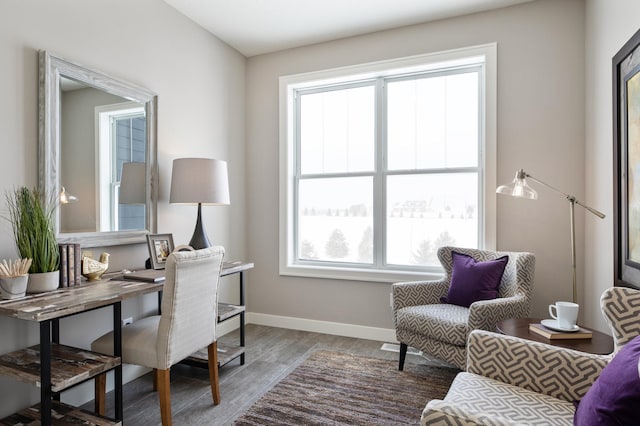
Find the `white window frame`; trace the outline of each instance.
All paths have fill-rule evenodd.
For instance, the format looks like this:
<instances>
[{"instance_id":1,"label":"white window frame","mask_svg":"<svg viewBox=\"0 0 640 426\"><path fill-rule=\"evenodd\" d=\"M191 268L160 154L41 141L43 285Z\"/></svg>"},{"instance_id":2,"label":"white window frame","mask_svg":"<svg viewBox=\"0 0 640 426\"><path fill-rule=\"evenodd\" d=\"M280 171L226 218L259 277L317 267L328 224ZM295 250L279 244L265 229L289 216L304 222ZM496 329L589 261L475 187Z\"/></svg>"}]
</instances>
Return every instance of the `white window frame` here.
<instances>
[{"instance_id":1,"label":"white window frame","mask_svg":"<svg viewBox=\"0 0 640 426\"><path fill-rule=\"evenodd\" d=\"M481 108L479 157L481 195L479 208L484 222L480 224L479 247L487 249L495 249L496 239L496 204L497 100L497 43L483 45L353 66L294 75L281 76L279 80L280 171L279 180L279 274L284 275L365 281L391 282L414 279L436 279L442 275L442 268L418 270L411 268L406 270L386 269L365 269L336 265L312 265L305 262L296 264L294 223L295 219L294 186L295 149L295 114L294 95L296 90L322 85L360 81L367 79L480 63L483 69L484 81L480 81L484 103Z\"/></svg>"}]
</instances>

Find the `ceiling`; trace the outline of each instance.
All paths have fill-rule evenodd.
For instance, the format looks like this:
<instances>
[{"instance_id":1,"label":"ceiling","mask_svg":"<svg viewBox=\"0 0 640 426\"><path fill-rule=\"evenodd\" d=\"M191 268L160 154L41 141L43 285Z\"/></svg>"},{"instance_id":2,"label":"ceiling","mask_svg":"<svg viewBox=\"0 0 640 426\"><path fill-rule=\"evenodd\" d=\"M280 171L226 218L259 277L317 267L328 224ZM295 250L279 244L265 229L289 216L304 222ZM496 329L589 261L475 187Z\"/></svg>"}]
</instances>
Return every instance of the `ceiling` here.
<instances>
[{"instance_id":1,"label":"ceiling","mask_svg":"<svg viewBox=\"0 0 640 426\"><path fill-rule=\"evenodd\" d=\"M499 8L533 0L163 0L180 12L240 52L247 57L310 44L409 25Z\"/></svg>"}]
</instances>

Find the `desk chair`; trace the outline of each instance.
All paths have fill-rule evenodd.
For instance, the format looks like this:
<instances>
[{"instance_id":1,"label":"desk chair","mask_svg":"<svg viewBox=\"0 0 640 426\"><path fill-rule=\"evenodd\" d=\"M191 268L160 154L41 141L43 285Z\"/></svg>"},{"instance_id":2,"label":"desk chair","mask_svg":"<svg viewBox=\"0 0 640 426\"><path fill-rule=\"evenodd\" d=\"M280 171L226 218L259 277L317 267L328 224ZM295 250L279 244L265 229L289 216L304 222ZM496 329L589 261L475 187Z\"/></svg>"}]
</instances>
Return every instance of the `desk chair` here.
<instances>
[{"instance_id":1,"label":"desk chair","mask_svg":"<svg viewBox=\"0 0 640 426\"><path fill-rule=\"evenodd\" d=\"M154 368L154 387L159 393L162 424L166 426L172 424L170 396L170 367L204 347L208 347L208 365L214 406L220 403L217 354L216 326L219 276L224 255L224 247L212 247L207 249L172 253L166 260L166 280L164 284L160 315L143 318L122 329L122 362ZM96 412L103 415L105 410L106 374L102 374L96 380ZM113 354L113 332L109 332L93 342L91 346L93 351L108 354Z\"/></svg>"}]
</instances>

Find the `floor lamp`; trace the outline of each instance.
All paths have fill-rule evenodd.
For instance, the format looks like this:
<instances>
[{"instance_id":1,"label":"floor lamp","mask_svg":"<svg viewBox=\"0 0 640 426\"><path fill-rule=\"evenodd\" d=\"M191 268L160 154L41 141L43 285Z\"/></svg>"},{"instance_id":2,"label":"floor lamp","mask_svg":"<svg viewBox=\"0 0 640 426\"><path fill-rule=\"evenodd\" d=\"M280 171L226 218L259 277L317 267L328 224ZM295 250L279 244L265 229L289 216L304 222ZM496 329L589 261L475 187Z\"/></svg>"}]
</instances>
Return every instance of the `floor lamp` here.
<instances>
[{"instance_id":1,"label":"floor lamp","mask_svg":"<svg viewBox=\"0 0 640 426\"><path fill-rule=\"evenodd\" d=\"M563 195L569 201L570 213L570 226L571 244L573 291L573 302L577 304L577 288L576 265L575 232L575 205L577 204L601 219L605 218L605 214L595 209L584 204L575 198L575 196L567 194L548 184L534 177L527 173L521 168L516 174L515 178L510 184L499 186L496 191L499 194L509 195L520 198L537 199L537 192L527 184L527 178L554 191Z\"/></svg>"},{"instance_id":2,"label":"floor lamp","mask_svg":"<svg viewBox=\"0 0 640 426\"><path fill-rule=\"evenodd\" d=\"M201 249L211 246L201 216L201 204L214 205L230 205L227 168L227 163L221 160L204 158L180 158L173 161L170 196L170 203L197 204L198 205L196 226L189 245L195 249Z\"/></svg>"}]
</instances>

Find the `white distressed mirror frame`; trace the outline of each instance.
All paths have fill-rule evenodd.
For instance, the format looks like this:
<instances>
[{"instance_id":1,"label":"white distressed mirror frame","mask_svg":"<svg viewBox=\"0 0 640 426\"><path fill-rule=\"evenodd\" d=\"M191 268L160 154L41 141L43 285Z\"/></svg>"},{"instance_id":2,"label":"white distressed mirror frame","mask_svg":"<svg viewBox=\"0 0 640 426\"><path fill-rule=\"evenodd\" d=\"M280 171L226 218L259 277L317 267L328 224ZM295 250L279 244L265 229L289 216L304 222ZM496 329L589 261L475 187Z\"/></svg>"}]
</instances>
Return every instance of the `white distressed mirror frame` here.
<instances>
[{"instance_id":1,"label":"white distressed mirror frame","mask_svg":"<svg viewBox=\"0 0 640 426\"><path fill-rule=\"evenodd\" d=\"M146 234L156 233L157 205L157 95L141 87L55 56L47 51L39 51L39 142L38 159L39 167L38 184L47 200L56 200L61 188L59 177L60 159L60 76L68 77L120 97L145 104L147 141L145 178L147 183L145 218L147 230L131 231L60 233L60 208L55 208L55 232L59 243L73 242L80 243L82 247L111 246L146 242Z\"/></svg>"}]
</instances>

